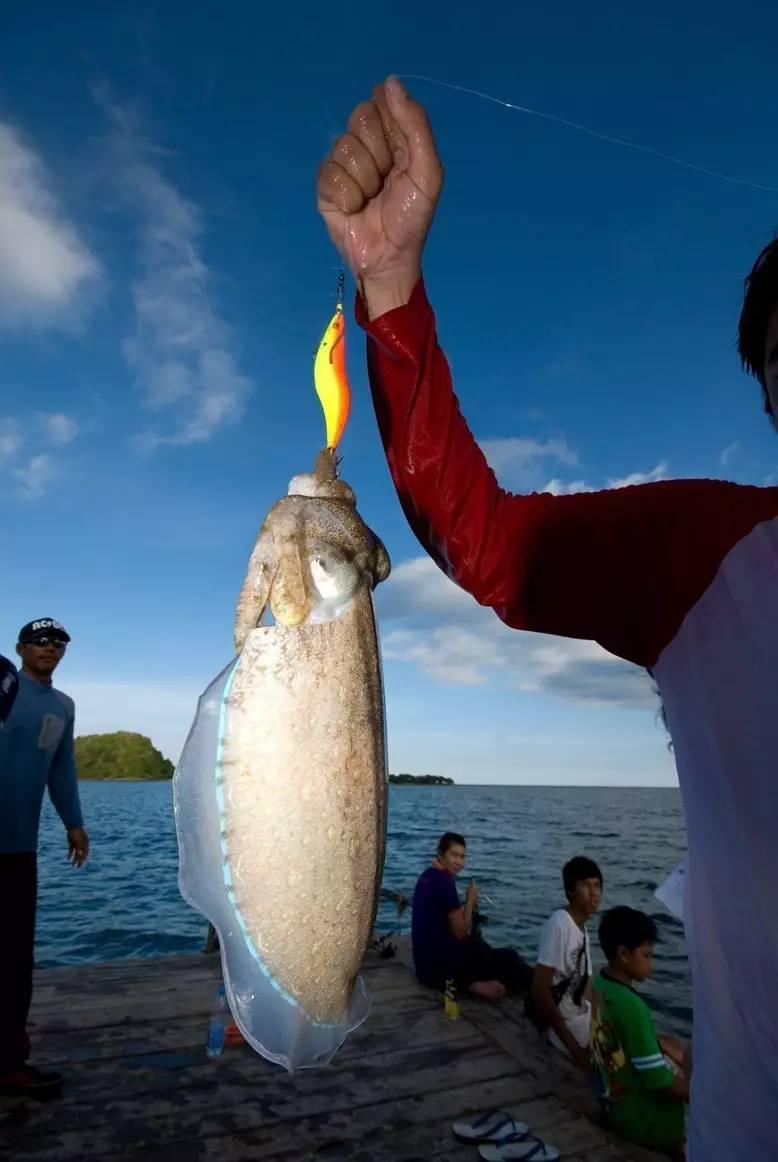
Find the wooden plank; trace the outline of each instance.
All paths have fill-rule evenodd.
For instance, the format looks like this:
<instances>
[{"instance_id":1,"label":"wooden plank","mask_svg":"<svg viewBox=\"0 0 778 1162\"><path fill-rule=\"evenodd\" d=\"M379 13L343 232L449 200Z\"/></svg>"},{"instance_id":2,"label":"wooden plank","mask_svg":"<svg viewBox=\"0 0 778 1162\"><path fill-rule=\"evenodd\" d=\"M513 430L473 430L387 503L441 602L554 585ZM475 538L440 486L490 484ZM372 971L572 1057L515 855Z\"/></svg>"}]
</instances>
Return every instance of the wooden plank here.
<instances>
[{"instance_id":1,"label":"wooden plank","mask_svg":"<svg viewBox=\"0 0 778 1162\"><path fill-rule=\"evenodd\" d=\"M31 1032L79 1030L98 1026L128 1024L145 1018L145 1009L151 1008L170 1017L191 1016L209 1011L218 978L216 974L197 975L194 979L186 979L182 973L180 979L173 974L167 983L160 980L149 986L145 982L142 991L138 988L139 975L123 978L119 988L115 978L107 979L103 990L91 992L79 983L78 994L69 997L59 992L42 996L36 991L31 1022ZM378 987L370 987L371 1008L379 1008L401 1002L411 996L426 1000L429 994L407 980L407 971L398 965L396 972L388 971Z\"/></svg>"},{"instance_id":2,"label":"wooden plank","mask_svg":"<svg viewBox=\"0 0 778 1162\"><path fill-rule=\"evenodd\" d=\"M166 1050L203 1050L207 1034L207 1010L171 1020L165 1012L156 1017L145 1010L143 1016L129 1024L89 1026L78 1031L47 1031L39 1040L46 1064L57 1067L67 1063L152 1054L160 1051L161 1045ZM411 996L384 1010L375 1010L364 1024L352 1033L338 1052L336 1061L363 1053L366 1045L369 1049L376 1037L391 1037L397 1044L409 1042L409 1034L416 1040L421 1019L441 1029L439 1012L430 1012L428 1001Z\"/></svg>"},{"instance_id":3,"label":"wooden plank","mask_svg":"<svg viewBox=\"0 0 778 1162\"><path fill-rule=\"evenodd\" d=\"M243 1134L247 1131L259 1131L272 1122L287 1121L296 1125L301 1117L325 1119L337 1112L348 1113L366 1105L424 1095L427 1101L443 1090L459 1086L472 1088L480 1082L509 1075L514 1069L504 1056L476 1049L469 1045L438 1047L436 1066L423 1066L414 1054L395 1054L395 1067L388 1069L386 1061L380 1059L361 1064L358 1075L349 1071L322 1071L320 1076L308 1082L307 1092L301 1083L309 1077L303 1073L293 1079L276 1074L260 1085L255 1077L247 1084L226 1077L222 1085L180 1087L166 1094L147 1092L132 1098L120 1097L98 1105L94 1100L84 1109L83 1093L75 1100L61 1103L56 1113L44 1109L29 1122L24 1135L14 1142L14 1158L61 1159L70 1153L83 1158L112 1157L128 1147L137 1152L172 1138ZM423 1057L429 1062L429 1049L424 1049ZM109 1092L102 1083L97 1092Z\"/></svg>"},{"instance_id":4,"label":"wooden plank","mask_svg":"<svg viewBox=\"0 0 778 1162\"><path fill-rule=\"evenodd\" d=\"M445 1021L440 995L420 987L408 968L408 948L402 943L397 957L386 961L371 953L364 970L373 1005L368 1021L350 1035L330 1066L289 1075L243 1047L210 1062L204 1055L207 1015L221 970L219 958L198 955L50 970L37 974L32 1029L37 1061L63 1062L70 1081L63 1101L47 1106L13 1109L1 1126L14 1158L56 1162L149 1157L166 1162L241 1162L245 1159L334 1159L346 1162L383 1162L474 1158L472 1147L457 1145L450 1132L453 1119L495 1106L506 1107L564 1151L565 1162L655 1162L658 1156L615 1141L593 1120L579 1115L592 1104L584 1078L542 1043L523 1020L520 1003L510 1000L496 1007L465 998L460 1022Z\"/></svg>"}]
</instances>

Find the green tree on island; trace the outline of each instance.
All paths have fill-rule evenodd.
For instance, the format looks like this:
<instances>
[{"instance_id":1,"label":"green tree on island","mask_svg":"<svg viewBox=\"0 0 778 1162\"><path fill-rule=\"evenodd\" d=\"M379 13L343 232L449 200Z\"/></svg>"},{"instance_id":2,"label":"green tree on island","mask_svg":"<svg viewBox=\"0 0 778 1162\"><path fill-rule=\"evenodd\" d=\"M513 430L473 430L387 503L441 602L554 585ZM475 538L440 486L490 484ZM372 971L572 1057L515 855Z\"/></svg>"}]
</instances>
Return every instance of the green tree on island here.
<instances>
[{"instance_id":1,"label":"green tree on island","mask_svg":"<svg viewBox=\"0 0 778 1162\"><path fill-rule=\"evenodd\" d=\"M137 733L122 731L114 733L83 736L75 738L75 758L79 778L111 780L125 779L144 780L159 780L172 778L175 766L155 748L149 738Z\"/></svg>"},{"instance_id":2,"label":"green tree on island","mask_svg":"<svg viewBox=\"0 0 778 1162\"><path fill-rule=\"evenodd\" d=\"M449 786L454 785L454 780L446 777L426 774L427 775L415 776L407 773L389 774L389 783L393 784L408 785L428 785Z\"/></svg>"}]
</instances>

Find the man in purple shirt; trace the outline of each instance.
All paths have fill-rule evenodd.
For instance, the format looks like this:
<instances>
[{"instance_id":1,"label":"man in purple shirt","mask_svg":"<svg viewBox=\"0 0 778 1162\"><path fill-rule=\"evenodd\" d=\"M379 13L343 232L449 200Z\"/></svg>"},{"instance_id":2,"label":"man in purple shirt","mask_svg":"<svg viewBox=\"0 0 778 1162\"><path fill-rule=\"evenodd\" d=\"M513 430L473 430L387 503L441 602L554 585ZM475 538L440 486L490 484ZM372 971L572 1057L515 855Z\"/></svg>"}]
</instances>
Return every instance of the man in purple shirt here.
<instances>
[{"instance_id":1,"label":"man in purple shirt","mask_svg":"<svg viewBox=\"0 0 778 1162\"><path fill-rule=\"evenodd\" d=\"M463 870L466 860L466 846L464 836L448 831L440 839L435 860L419 877L414 892L412 918L412 942L415 971L419 981L427 987L442 990L448 980L453 980L456 986L489 1000L500 1000L508 989L520 990L528 987L533 972L515 950L493 948L475 934L473 923L480 891L473 880L468 886L463 907L460 901L454 878Z\"/></svg>"}]
</instances>

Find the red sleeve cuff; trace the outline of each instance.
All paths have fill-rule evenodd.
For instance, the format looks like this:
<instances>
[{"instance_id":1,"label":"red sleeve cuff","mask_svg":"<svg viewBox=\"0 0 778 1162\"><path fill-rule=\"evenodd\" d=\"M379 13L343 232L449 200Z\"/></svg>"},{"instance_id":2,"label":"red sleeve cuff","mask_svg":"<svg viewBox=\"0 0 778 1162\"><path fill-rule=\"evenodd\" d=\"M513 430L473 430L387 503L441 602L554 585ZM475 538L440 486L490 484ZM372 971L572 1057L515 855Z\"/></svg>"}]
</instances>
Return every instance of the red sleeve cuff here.
<instances>
[{"instance_id":1,"label":"red sleeve cuff","mask_svg":"<svg viewBox=\"0 0 778 1162\"><path fill-rule=\"evenodd\" d=\"M355 305L356 323L364 329L369 339L374 341L383 351L397 359L418 361L419 353L429 332L430 326L434 326L434 315L427 296L423 278L419 278L407 305L391 310L371 321L368 318L367 311L361 295L357 293Z\"/></svg>"}]
</instances>

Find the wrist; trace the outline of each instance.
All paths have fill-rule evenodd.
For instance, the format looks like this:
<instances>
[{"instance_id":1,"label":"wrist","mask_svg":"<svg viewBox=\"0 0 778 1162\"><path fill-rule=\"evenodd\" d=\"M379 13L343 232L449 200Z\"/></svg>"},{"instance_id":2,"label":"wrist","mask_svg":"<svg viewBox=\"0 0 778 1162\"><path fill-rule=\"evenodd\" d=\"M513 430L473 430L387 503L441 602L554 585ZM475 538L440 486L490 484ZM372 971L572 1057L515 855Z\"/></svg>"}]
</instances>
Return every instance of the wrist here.
<instances>
[{"instance_id":1,"label":"wrist","mask_svg":"<svg viewBox=\"0 0 778 1162\"><path fill-rule=\"evenodd\" d=\"M369 320L372 321L384 314L407 305L421 276L421 267L418 261L405 267L373 276L363 276L360 280L360 291L364 301Z\"/></svg>"}]
</instances>

